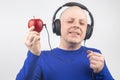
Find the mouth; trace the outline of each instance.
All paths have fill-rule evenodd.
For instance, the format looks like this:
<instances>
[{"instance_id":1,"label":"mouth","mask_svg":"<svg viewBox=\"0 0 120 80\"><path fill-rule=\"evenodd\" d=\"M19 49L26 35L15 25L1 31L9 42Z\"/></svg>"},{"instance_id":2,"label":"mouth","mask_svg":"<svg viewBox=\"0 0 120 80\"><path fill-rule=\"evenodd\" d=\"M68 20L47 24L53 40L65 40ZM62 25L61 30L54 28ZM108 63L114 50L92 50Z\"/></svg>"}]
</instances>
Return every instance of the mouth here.
<instances>
[{"instance_id":1,"label":"mouth","mask_svg":"<svg viewBox=\"0 0 120 80\"><path fill-rule=\"evenodd\" d=\"M68 33L70 34L77 35L81 35L80 34L79 32L72 31L70 32Z\"/></svg>"}]
</instances>

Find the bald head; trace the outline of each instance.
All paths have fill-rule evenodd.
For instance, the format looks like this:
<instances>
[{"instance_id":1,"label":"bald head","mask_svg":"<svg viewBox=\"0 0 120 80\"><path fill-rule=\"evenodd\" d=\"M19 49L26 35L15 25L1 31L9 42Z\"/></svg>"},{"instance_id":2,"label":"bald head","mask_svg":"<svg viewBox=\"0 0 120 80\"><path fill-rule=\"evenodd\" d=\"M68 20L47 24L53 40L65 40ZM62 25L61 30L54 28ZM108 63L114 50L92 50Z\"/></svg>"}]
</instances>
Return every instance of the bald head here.
<instances>
[{"instance_id":1,"label":"bald head","mask_svg":"<svg viewBox=\"0 0 120 80\"><path fill-rule=\"evenodd\" d=\"M61 21L63 19L74 18L78 18L82 20L87 21L87 16L85 10L84 10L77 6L73 6L69 7L63 11L60 17Z\"/></svg>"}]
</instances>

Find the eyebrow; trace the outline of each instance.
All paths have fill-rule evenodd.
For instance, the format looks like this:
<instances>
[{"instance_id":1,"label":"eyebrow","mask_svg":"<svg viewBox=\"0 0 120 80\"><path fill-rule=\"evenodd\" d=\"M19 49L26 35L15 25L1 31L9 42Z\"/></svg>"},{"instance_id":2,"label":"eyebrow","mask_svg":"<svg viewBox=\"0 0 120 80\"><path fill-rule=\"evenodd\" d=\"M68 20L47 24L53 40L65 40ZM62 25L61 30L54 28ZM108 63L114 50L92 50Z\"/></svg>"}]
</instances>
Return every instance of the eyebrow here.
<instances>
[{"instance_id":1,"label":"eyebrow","mask_svg":"<svg viewBox=\"0 0 120 80\"><path fill-rule=\"evenodd\" d=\"M79 21L88 21L84 18L80 18L82 19L79 19ZM75 20L75 18L68 18L65 20Z\"/></svg>"}]
</instances>

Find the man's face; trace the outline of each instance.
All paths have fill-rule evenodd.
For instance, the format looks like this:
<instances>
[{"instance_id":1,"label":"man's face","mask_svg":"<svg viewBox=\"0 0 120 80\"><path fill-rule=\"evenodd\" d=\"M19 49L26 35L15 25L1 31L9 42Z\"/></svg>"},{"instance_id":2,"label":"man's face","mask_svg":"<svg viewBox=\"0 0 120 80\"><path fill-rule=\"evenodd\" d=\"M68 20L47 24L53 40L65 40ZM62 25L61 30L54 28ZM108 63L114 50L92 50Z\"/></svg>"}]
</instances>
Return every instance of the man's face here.
<instances>
[{"instance_id":1,"label":"man's face","mask_svg":"<svg viewBox=\"0 0 120 80\"><path fill-rule=\"evenodd\" d=\"M73 43L81 43L84 39L86 34L87 24L87 19L85 11L80 8L76 6L72 6L74 7L70 7L65 10L62 14L60 18L61 24L61 40L68 41L66 42Z\"/></svg>"}]
</instances>

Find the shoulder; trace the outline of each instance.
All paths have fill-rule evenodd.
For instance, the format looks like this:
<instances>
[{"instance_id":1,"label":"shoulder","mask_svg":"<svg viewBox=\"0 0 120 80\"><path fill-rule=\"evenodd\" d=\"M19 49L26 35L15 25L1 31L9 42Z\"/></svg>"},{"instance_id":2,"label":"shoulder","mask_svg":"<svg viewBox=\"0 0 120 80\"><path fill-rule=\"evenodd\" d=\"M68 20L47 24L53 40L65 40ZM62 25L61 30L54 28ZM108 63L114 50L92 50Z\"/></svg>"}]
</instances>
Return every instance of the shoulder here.
<instances>
[{"instance_id":1,"label":"shoulder","mask_svg":"<svg viewBox=\"0 0 120 80\"><path fill-rule=\"evenodd\" d=\"M41 52L42 56L43 54L46 55L52 54L52 53L60 51L59 48L54 48L50 50L42 50Z\"/></svg>"},{"instance_id":2,"label":"shoulder","mask_svg":"<svg viewBox=\"0 0 120 80\"><path fill-rule=\"evenodd\" d=\"M51 52L51 50L42 50L41 52L41 56L45 55L49 55Z\"/></svg>"},{"instance_id":3,"label":"shoulder","mask_svg":"<svg viewBox=\"0 0 120 80\"><path fill-rule=\"evenodd\" d=\"M53 55L53 52L56 50L54 49L50 50L42 50L41 53L40 57L47 57Z\"/></svg>"}]
</instances>

